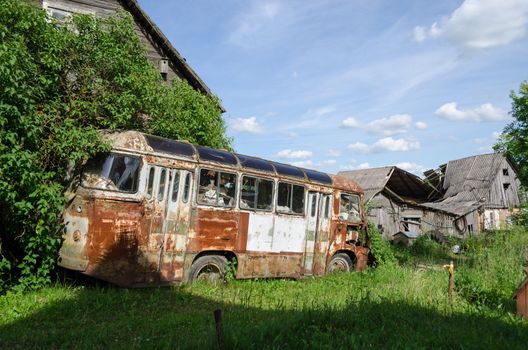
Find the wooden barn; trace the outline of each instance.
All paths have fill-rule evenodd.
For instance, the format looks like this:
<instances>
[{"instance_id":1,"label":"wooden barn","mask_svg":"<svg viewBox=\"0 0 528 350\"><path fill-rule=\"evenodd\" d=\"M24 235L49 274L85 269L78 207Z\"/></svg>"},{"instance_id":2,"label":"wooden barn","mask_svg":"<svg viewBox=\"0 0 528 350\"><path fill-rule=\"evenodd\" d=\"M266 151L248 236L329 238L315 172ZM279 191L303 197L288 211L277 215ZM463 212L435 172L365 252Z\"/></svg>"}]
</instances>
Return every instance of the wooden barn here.
<instances>
[{"instance_id":1,"label":"wooden barn","mask_svg":"<svg viewBox=\"0 0 528 350\"><path fill-rule=\"evenodd\" d=\"M74 13L87 14L91 14L102 17L116 13L119 9L129 12L134 19L136 31L141 40L148 50L147 58L158 68L163 79L170 82L176 79L181 79L185 80L195 89L205 94L212 96L212 92L204 82L190 66L185 59L174 47L167 38L156 25L142 9L139 5L136 0L33 0L40 4L50 15L60 21L62 21L69 17ZM223 110L223 106L219 107Z\"/></svg>"},{"instance_id":2,"label":"wooden barn","mask_svg":"<svg viewBox=\"0 0 528 350\"><path fill-rule=\"evenodd\" d=\"M501 154L493 153L473 156L451 161L435 170L430 170L425 172L427 182L443 194L441 200L422 204L428 207L452 213L457 217L456 229L464 234L472 234L487 230L499 229L507 225L511 213L517 209L523 201L520 189L520 184L514 164Z\"/></svg>"},{"instance_id":3,"label":"wooden barn","mask_svg":"<svg viewBox=\"0 0 528 350\"><path fill-rule=\"evenodd\" d=\"M365 202L368 209L368 217L378 228L386 239L393 240L394 236L401 232L414 232L420 234L433 232L441 232L445 234L453 234L455 229L453 225L455 218L453 214L425 206L421 204L441 197L441 193L434 187L425 182L417 176L395 166L366 169L339 172L338 175L355 180L365 191Z\"/></svg>"},{"instance_id":4,"label":"wooden barn","mask_svg":"<svg viewBox=\"0 0 528 350\"><path fill-rule=\"evenodd\" d=\"M399 232L411 231L431 234L436 239L442 242L443 236L452 235L462 238L487 230L498 229L507 225L511 213L519 207L522 201L519 182L514 164L501 154L494 153L473 156L451 161L435 170L426 170L424 179L394 166L340 172L339 175L355 180L364 188L369 218L382 231L385 238L390 240Z\"/></svg>"}]
</instances>

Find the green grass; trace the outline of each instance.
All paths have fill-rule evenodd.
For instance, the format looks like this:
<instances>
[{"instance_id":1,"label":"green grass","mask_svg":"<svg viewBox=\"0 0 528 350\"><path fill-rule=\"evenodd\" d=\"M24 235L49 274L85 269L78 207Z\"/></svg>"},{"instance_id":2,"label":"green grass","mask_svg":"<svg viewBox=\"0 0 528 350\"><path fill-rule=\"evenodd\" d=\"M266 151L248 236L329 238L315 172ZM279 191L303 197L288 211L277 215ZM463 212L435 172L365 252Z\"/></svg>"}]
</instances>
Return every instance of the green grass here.
<instances>
[{"instance_id":1,"label":"green grass","mask_svg":"<svg viewBox=\"0 0 528 350\"><path fill-rule=\"evenodd\" d=\"M452 306L447 301L447 272L436 269L416 269L411 261L403 265L389 263L362 273L337 274L319 278L308 278L300 281L282 280L233 281L225 285L211 286L202 284L175 288L160 288L131 290L108 287L69 286L62 284L23 294L10 294L0 297L0 349L53 348L162 348L213 349L217 347L213 311L218 308L223 309L226 348L321 348L325 349L370 348L464 348L475 349L492 348L525 349L528 342L528 321L515 317L515 303L508 294L519 283L514 276L522 266L527 240L525 231L519 230L508 236L491 236L471 243L467 253L456 274L457 288ZM511 258L495 251L500 247L503 252L506 248L520 252L521 257ZM494 259L503 259L503 266L481 276L483 271L491 269ZM495 299L475 299L475 290L477 296L485 292L496 293ZM408 252L411 260L425 261L421 254ZM498 273L511 276L492 283L487 280L496 280ZM467 289L469 282L476 290Z\"/></svg>"}]
</instances>

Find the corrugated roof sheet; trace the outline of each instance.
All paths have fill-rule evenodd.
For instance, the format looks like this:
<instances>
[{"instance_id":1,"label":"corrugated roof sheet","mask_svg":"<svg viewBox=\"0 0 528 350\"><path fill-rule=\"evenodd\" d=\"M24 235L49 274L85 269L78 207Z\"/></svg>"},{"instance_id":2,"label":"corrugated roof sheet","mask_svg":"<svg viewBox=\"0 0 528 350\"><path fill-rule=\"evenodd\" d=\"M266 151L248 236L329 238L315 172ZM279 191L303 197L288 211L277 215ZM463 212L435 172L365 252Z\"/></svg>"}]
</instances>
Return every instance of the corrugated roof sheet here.
<instances>
[{"instance_id":1,"label":"corrugated roof sheet","mask_svg":"<svg viewBox=\"0 0 528 350\"><path fill-rule=\"evenodd\" d=\"M342 171L338 173L338 175L356 181L363 188L365 195L365 201L370 199L384 188L394 168L393 166L387 166L385 167L366 169L362 169L346 171Z\"/></svg>"},{"instance_id":2,"label":"corrugated roof sheet","mask_svg":"<svg viewBox=\"0 0 528 350\"><path fill-rule=\"evenodd\" d=\"M441 201L422 204L425 206L450 212L459 215L464 215L478 208L489 199L489 194L490 188L504 161L504 156L500 154L494 153L473 156L451 161L447 165L444 183L444 187L445 193Z\"/></svg>"}]
</instances>

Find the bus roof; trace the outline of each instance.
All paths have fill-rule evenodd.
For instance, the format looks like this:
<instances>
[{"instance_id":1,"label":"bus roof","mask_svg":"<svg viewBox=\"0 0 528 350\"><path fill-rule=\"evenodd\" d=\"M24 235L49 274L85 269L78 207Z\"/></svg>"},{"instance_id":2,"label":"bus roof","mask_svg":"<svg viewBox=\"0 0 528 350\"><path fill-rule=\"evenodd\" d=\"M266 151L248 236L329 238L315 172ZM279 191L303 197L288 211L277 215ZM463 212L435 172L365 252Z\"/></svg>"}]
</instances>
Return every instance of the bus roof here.
<instances>
[{"instance_id":1,"label":"bus roof","mask_svg":"<svg viewBox=\"0 0 528 350\"><path fill-rule=\"evenodd\" d=\"M194 145L185 141L178 141L151 135L136 131L108 132L102 130L103 138L111 143L115 149L132 150L147 152L156 152L200 162L213 162L239 168L246 168L268 173L279 176L284 176L301 179L305 181L329 185L345 190L355 192L364 192L361 188L355 181L338 176L332 175L314 170L297 167L292 165L275 162L256 157L249 156L218 149L214 149L202 146Z\"/></svg>"}]
</instances>

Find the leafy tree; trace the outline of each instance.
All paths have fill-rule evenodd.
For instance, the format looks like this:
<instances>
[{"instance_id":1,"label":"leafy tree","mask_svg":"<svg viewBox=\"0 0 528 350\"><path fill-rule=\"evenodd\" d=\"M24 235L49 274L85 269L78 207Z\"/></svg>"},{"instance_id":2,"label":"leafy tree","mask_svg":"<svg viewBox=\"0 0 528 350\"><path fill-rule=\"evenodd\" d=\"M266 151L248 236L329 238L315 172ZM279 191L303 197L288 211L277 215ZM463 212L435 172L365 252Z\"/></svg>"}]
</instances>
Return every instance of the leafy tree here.
<instances>
[{"instance_id":1,"label":"leafy tree","mask_svg":"<svg viewBox=\"0 0 528 350\"><path fill-rule=\"evenodd\" d=\"M132 18L125 12L103 19L86 16L76 16L66 25L50 22L44 11L29 1L11 0L0 0L0 226L0 292L15 283L24 288L40 286L51 280L62 229L63 194L69 174L97 152L108 150L108 146L101 141L98 129L133 129L213 147L229 149L231 140L226 136L218 100L205 96L194 90L185 82L179 81L170 86L162 81L158 71L146 58L146 50L135 33Z\"/></svg>"},{"instance_id":2,"label":"leafy tree","mask_svg":"<svg viewBox=\"0 0 528 350\"><path fill-rule=\"evenodd\" d=\"M512 100L512 108L511 115L515 120L506 126L498 142L494 147L495 150L503 153L515 162L519 170L519 178L524 187L528 186L528 82L524 81L520 86L519 93L511 92L510 96Z\"/></svg>"}]
</instances>

